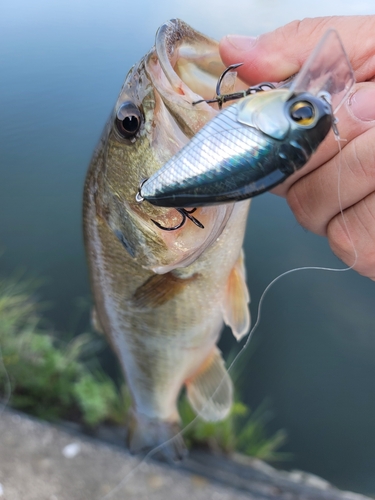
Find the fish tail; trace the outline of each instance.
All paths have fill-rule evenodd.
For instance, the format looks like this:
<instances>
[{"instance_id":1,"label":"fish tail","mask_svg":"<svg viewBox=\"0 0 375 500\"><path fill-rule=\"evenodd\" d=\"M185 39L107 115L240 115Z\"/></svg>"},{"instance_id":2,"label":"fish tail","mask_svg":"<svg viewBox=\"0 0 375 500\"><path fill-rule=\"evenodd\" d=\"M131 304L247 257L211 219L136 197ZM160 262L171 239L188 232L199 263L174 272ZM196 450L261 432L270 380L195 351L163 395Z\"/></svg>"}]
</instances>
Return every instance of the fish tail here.
<instances>
[{"instance_id":1,"label":"fish tail","mask_svg":"<svg viewBox=\"0 0 375 500\"><path fill-rule=\"evenodd\" d=\"M180 433L180 427L178 422L151 418L132 409L129 414L128 425L127 443L131 453L136 454L142 452L147 452L154 451L157 456L172 462L180 462L187 454L187 449Z\"/></svg>"}]
</instances>

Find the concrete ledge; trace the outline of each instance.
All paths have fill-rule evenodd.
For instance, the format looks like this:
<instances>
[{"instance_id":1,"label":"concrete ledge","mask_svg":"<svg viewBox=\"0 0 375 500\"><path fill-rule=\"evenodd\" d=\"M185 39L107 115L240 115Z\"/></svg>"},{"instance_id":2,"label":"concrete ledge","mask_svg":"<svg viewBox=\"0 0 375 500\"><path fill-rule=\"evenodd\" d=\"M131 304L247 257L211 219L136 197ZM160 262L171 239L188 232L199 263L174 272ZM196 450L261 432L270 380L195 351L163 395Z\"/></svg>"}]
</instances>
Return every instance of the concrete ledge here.
<instances>
[{"instance_id":1,"label":"concrete ledge","mask_svg":"<svg viewBox=\"0 0 375 500\"><path fill-rule=\"evenodd\" d=\"M195 452L180 466L176 467L150 460L144 463L136 470L139 459L128 454L126 450L115 445L87 437L79 433L36 420L22 414L7 410L0 414L0 500L101 500L105 496L105 500L164 500L171 497L180 500L262 500L271 499L294 500L370 500L364 496L337 490L321 479L301 472L280 472L260 461L237 456L232 460L225 457L217 457L201 452ZM116 440L116 435L104 430L104 439L111 441Z\"/></svg>"}]
</instances>

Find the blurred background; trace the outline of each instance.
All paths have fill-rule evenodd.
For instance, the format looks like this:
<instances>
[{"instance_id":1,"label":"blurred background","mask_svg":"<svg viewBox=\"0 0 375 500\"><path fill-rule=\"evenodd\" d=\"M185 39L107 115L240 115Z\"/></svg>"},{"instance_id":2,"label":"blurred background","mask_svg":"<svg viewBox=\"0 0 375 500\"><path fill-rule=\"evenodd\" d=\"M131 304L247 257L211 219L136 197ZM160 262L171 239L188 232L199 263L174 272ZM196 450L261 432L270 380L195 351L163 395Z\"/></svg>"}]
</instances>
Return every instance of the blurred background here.
<instances>
[{"instance_id":1,"label":"blurred background","mask_svg":"<svg viewBox=\"0 0 375 500\"><path fill-rule=\"evenodd\" d=\"M290 0L205 0L190 0L178 6L173 1L85 0L14 0L2 3L0 10L0 252L0 277L10 276L17 272L41 277L40 299L49 303L45 315L55 330L77 333L87 328L88 322L90 294L81 233L81 200L84 177L92 153L129 68L152 47L157 27L170 18L179 17L197 29L217 39L228 33L257 35L298 18L332 15L375 14L373 0L340 0L305 2ZM268 293L262 311L262 320L242 365L238 385L242 400L254 408L267 399L275 417L268 424L270 432L283 428L289 436L283 450L293 453L293 459L283 465L318 474L342 488L375 495L375 284L353 272L300 271L282 278ZM270 194L253 200L246 236L246 260L253 319L262 292L270 281L282 272L297 266L344 267L331 253L326 241L303 230L297 223L283 200ZM237 344L226 330L220 344L229 354Z\"/></svg>"}]
</instances>

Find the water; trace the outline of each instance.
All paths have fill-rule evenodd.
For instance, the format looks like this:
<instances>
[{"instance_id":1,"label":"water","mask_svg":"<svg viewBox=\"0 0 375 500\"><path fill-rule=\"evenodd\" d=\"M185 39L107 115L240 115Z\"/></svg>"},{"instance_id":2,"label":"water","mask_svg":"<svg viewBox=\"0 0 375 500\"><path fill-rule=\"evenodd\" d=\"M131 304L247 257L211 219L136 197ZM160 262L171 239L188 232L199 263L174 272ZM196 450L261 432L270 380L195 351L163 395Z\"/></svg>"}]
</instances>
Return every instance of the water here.
<instances>
[{"instance_id":1,"label":"water","mask_svg":"<svg viewBox=\"0 0 375 500\"><path fill-rule=\"evenodd\" d=\"M197 29L217 38L229 32L257 34L297 18L322 15L374 13L373 1L354 2L345 0L305 2L266 0L234 0L230 3L219 0L191 0L178 7L170 0L128 2L88 0L16 1L1 6L0 27L0 92L1 108L0 141L0 244L3 254L0 260L0 272L4 275L21 268L47 278L41 293L51 302L50 318L59 330L73 328L78 297L87 297L89 293L81 236L81 197L84 175L93 150L128 69L152 46L156 27L169 18L180 17ZM256 347L248 358L242 377L242 396L253 408L267 397L276 416L269 429L285 428L290 436L286 449L294 454L294 461L286 465L315 472L343 488L375 494L375 388L374 283L352 272L338 273L304 271L286 277L271 290L264 305L262 322L254 339ZM246 259L254 316L261 292L276 275L292 267L310 265L340 267L340 263L332 254L325 240L304 231L295 221L284 201L271 195L265 195L254 201L249 220L246 242ZM229 350L234 342L225 331L223 344Z\"/></svg>"}]
</instances>

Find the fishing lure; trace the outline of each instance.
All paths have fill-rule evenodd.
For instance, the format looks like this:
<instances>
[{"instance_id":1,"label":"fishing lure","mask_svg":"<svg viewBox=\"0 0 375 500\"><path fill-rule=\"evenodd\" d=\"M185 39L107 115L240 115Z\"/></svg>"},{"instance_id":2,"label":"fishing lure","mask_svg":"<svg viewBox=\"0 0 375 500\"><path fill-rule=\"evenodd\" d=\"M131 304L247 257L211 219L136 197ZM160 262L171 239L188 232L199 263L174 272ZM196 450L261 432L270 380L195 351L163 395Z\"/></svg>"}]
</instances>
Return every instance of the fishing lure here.
<instances>
[{"instance_id":1,"label":"fishing lure","mask_svg":"<svg viewBox=\"0 0 375 500\"><path fill-rule=\"evenodd\" d=\"M282 84L277 88L262 92L252 90L221 96L220 85L225 73L234 67L228 67L217 83L216 98L206 102L218 102L220 108L222 103L234 99L240 100L219 113L194 136L192 140L151 177L140 184L136 198L138 202L145 200L154 205L175 208L204 206L238 201L255 196L270 190L306 164L331 129L338 136L335 114L354 83L353 71L337 32L330 29L325 35L300 71L292 81ZM267 82L257 88L261 90L271 85Z\"/></svg>"}]
</instances>

